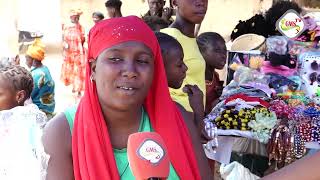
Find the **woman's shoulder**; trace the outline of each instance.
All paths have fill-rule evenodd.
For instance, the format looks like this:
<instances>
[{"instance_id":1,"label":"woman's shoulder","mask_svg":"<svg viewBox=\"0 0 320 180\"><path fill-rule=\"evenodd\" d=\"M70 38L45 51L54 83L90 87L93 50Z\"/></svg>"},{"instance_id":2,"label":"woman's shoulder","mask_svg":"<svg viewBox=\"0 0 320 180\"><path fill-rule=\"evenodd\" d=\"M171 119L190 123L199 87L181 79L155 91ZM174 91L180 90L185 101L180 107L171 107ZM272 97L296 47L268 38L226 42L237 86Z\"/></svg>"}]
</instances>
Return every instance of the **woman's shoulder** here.
<instances>
[{"instance_id":1,"label":"woman's shoulder","mask_svg":"<svg viewBox=\"0 0 320 180\"><path fill-rule=\"evenodd\" d=\"M72 158L72 141L71 134L69 128L68 123L64 114L65 113L61 113L52 119L51 119L44 129L43 134L42 140L45 152L50 158L47 170L47 179L62 179L69 180L74 179L73 173Z\"/></svg>"},{"instance_id":2,"label":"woman's shoulder","mask_svg":"<svg viewBox=\"0 0 320 180\"><path fill-rule=\"evenodd\" d=\"M45 151L50 155L58 153L70 153L71 155L72 140L68 122L65 113L61 113L57 115L47 123L44 129L42 139Z\"/></svg>"}]
</instances>

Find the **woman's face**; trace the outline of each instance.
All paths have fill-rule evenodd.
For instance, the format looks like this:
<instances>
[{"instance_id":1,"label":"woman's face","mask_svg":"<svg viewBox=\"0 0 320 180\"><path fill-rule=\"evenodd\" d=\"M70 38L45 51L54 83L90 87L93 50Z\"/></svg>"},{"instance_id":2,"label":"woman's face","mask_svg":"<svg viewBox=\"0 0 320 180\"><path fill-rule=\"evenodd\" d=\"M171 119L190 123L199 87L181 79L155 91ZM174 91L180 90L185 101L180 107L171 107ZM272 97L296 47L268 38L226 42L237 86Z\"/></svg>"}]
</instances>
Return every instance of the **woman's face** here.
<instances>
[{"instance_id":1,"label":"woman's face","mask_svg":"<svg viewBox=\"0 0 320 180\"><path fill-rule=\"evenodd\" d=\"M185 19L195 24L197 24L201 23L205 16L207 9L208 0L175 0L178 7L178 14Z\"/></svg>"},{"instance_id":2,"label":"woman's face","mask_svg":"<svg viewBox=\"0 0 320 180\"><path fill-rule=\"evenodd\" d=\"M96 84L98 96L101 106L124 111L134 107L141 106L146 98L149 89L152 83L154 70L154 57L152 51L142 43L133 41L119 44L105 50L100 54L95 62L93 62L91 66L93 78Z\"/></svg>"},{"instance_id":3,"label":"woman's face","mask_svg":"<svg viewBox=\"0 0 320 180\"><path fill-rule=\"evenodd\" d=\"M70 19L72 23L77 24L79 22L80 16L78 15L72 15L74 16L70 16Z\"/></svg>"},{"instance_id":4,"label":"woman's face","mask_svg":"<svg viewBox=\"0 0 320 180\"><path fill-rule=\"evenodd\" d=\"M0 73L0 85L1 83L0 90L0 111L4 110L8 110L14 107L18 106L18 103L16 99L16 92L6 79Z\"/></svg>"}]
</instances>

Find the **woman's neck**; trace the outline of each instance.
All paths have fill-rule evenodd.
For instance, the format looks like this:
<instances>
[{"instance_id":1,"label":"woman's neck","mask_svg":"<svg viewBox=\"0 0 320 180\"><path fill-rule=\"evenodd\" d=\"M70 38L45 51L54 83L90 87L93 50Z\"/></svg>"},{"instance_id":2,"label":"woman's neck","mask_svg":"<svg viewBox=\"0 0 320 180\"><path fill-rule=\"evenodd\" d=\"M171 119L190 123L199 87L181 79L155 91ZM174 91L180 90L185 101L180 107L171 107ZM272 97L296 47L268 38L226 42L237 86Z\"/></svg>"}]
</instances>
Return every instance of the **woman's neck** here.
<instances>
[{"instance_id":1,"label":"woman's neck","mask_svg":"<svg viewBox=\"0 0 320 180\"><path fill-rule=\"evenodd\" d=\"M116 12L115 15L115 17L122 17L122 13L120 12Z\"/></svg>"},{"instance_id":2,"label":"woman's neck","mask_svg":"<svg viewBox=\"0 0 320 180\"><path fill-rule=\"evenodd\" d=\"M192 38L196 37L194 36L195 28L195 24L192 23L188 21L182 17L178 14L177 13L176 19L172 24L170 27L175 28L181 31L181 33L191 38Z\"/></svg>"},{"instance_id":3,"label":"woman's neck","mask_svg":"<svg viewBox=\"0 0 320 180\"><path fill-rule=\"evenodd\" d=\"M38 68L43 66L43 64L41 62L37 61L32 65L36 68Z\"/></svg>"},{"instance_id":4,"label":"woman's neck","mask_svg":"<svg viewBox=\"0 0 320 180\"><path fill-rule=\"evenodd\" d=\"M138 132L142 115L142 109L140 105L140 108L131 108L127 111L121 111L109 108L102 108L103 113L106 124L107 124L110 140L113 148L118 149L122 149L127 147L127 143L129 135Z\"/></svg>"},{"instance_id":5,"label":"woman's neck","mask_svg":"<svg viewBox=\"0 0 320 180\"><path fill-rule=\"evenodd\" d=\"M142 114L142 107L138 107L140 108L131 108L127 111L116 110L111 108L102 108L103 115L109 130L109 131L118 133L119 132L126 132L133 131L131 130L137 131L139 127Z\"/></svg>"}]
</instances>

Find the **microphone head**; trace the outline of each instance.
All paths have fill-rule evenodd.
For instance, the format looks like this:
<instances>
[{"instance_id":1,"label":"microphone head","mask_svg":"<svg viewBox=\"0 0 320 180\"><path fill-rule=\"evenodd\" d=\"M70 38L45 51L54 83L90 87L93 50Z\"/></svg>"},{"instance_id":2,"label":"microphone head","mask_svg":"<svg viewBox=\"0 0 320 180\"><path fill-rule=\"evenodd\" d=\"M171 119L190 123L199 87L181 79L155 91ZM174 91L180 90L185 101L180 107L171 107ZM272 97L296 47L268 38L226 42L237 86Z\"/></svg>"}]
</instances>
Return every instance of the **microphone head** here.
<instances>
[{"instance_id":1,"label":"microphone head","mask_svg":"<svg viewBox=\"0 0 320 180\"><path fill-rule=\"evenodd\" d=\"M151 178L159 178L164 179L169 176L169 170L170 164L167 149L163 140L160 135L154 132L142 132L140 133L135 133L130 135L128 139L127 151L129 164L133 174L137 180L145 180Z\"/></svg>"}]
</instances>

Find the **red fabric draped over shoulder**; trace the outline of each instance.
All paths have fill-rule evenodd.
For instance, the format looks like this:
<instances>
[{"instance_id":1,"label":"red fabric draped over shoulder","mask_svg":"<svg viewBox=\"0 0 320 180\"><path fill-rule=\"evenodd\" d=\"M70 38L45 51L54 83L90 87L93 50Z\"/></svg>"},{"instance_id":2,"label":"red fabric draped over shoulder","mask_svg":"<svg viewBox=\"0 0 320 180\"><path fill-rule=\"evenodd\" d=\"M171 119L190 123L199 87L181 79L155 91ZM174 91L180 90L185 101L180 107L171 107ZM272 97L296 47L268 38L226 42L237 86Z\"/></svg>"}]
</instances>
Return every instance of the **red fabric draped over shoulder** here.
<instances>
[{"instance_id":1,"label":"red fabric draped over shoulder","mask_svg":"<svg viewBox=\"0 0 320 180\"><path fill-rule=\"evenodd\" d=\"M133 16L116 18L101 21L92 28L89 34L89 39L88 60L95 60L102 51L108 48L121 43L131 41L137 41L143 43L152 50L155 60L154 80L146 98L144 106L149 116L153 129L162 136L168 149L170 160L181 179L200 179L200 174L188 130L180 113L169 94L164 66L162 60L160 47L154 34L148 26L141 20L137 17ZM76 115L75 120L72 138L72 149L75 180L95 180L110 179L115 180L120 178L118 172L107 128L99 103L95 83L90 81L90 71L89 62L86 65L86 84L84 96L80 102Z\"/></svg>"}]
</instances>

